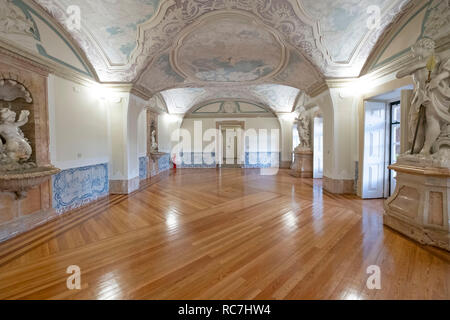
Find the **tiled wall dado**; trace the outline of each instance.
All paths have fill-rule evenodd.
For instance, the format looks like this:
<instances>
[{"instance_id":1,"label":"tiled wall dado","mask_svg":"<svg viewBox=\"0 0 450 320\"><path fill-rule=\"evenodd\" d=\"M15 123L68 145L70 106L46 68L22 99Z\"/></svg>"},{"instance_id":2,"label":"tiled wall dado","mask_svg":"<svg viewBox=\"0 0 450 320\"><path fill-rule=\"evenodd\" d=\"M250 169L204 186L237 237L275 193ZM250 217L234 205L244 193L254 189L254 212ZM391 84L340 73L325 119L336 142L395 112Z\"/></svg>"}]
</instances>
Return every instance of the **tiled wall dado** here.
<instances>
[{"instance_id":1,"label":"tiled wall dado","mask_svg":"<svg viewBox=\"0 0 450 320\"><path fill-rule=\"evenodd\" d=\"M217 164L216 163L216 156L214 152L210 153L203 153L185 152L179 154L177 162L179 168L216 168Z\"/></svg>"},{"instance_id":2,"label":"tiled wall dado","mask_svg":"<svg viewBox=\"0 0 450 320\"><path fill-rule=\"evenodd\" d=\"M153 176L169 170L171 166L170 155L171 154L166 154L159 158L158 161L157 165L153 166L154 165L153 160L152 160L148 157L140 157L139 160L139 176L140 180L144 180ZM151 168L148 167L153 167Z\"/></svg>"},{"instance_id":3,"label":"tiled wall dado","mask_svg":"<svg viewBox=\"0 0 450 320\"><path fill-rule=\"evenodd\" d=\"M170 169L170 154L164 154L158 161L159 174Z\"/></svg>"},{"instance_id":4,"label":"tiled wall dado","mask_svg":"<svg viewBox=\"0 0 450 320\"><path fill-rule=\"evenodd\" d=\"M255 169L264 168L279 167L280 161L281 153L277 152L246 152L245 157L245 168L257 168Z\"/></svg>"},{"instance_id":5,"label":"tiled wall dado","mask_svg":"<svg viewBox=\"0 0 450 320\"><path fill-rule=\"evenodd\" d=\"M180 157L178 166L181 168L217 168L216 154L214 152L210 153L192 153L182 153L178 156ZM244 168L254 168L258 169L261 168L265 168L278 167L280 163L280 153L276 152L247 152L245 155L245 161Z\"/></svg>"},{"instance_id":6,"label":"tiled wall dado","mask_svg":"<svg viewBox=\"0 0 450 320\"><path fill-rule=\"evenodd\" d=\"M147 179L148 175L148 169L149 161L149 157L145 156L139 158L139 178L142 180Z\"/></svg>"},{"instance_id":7,"label":"tiled wall dado","mask_svg":"<svg viewBox=\"0 0 450 320\"><path fill-rule=\"evenodd\" d=\"M100 164L96 165L65 170L53 177L53 208L59 213L65 212L79 207L108 195L109 191L108 164Z\"/></svg>"}]
</instances>

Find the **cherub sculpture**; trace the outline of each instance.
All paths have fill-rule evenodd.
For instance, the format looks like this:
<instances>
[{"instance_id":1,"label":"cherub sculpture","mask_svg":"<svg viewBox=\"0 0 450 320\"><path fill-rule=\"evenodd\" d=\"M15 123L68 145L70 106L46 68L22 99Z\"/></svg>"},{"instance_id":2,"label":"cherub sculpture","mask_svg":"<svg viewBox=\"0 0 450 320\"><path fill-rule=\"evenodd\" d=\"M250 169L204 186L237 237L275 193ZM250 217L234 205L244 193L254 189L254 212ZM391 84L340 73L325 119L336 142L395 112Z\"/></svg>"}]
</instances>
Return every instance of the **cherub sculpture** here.
<instances>
[{"instance_id":1,"label":"cherub sculpture","mask_svg":"<svg viewBox=\"0 0 450 320\"><path fill-rule=\"evenodd\" d=\"M153 151L157 151L158 149L158 145L156 141L156 132L154 129L152 132L152 149Z\"/></svg>"},{"instance_id":2,"label":"cherub sculpture","mask_svg":"<svg viewBox=\"0 0 450 320\"><path fill-rule=\"evenodd\" d=\"M0 153L2 162L21 164L27 162L30 158L32 154L32 149L20 128L28 122L29 111L23 110L20 115L18 121L16 121L16 113L8 108L2 108L0 111L0 135L3 141L0 144Z\"/></svg>"},{"instance_id":3,"label":"cherub sculpture","mask_svg":"<svg viewBox=\"0 0 450 320\"><path fill-rule=\"evenodd\" d=\"M297 128L300 141L300 142L299 146L294 150L298 152L301 151L310 151L311 149L311 143L310 124L310 120L305 110L302 110L299 115L300 116L296 119L297 121Z\"/></svg>"},{"instance_id":4,"label":"cherub sculpture","mask_svg":"<svg viewBox=\"0 0 450 320\"><path fill-rule=\"evenodd\" d=\"M435 43L432 39L426 38L422 38L413 46L413 53L419 59L397 74L398 79L410 75L412 75L415 86L410 112L410 139L416 138L414 141L410 140L410 143L415 143L414 149L412 153L420 153L425 156L431 154L433 146L443 131L447 129L450 119L449 104L450 106L450 90L449 86L450 74L450 60L441 61L441 58L434 53ZM423 113L426 116L421 120L421 108Z\"/></svg>"}]
</instances>

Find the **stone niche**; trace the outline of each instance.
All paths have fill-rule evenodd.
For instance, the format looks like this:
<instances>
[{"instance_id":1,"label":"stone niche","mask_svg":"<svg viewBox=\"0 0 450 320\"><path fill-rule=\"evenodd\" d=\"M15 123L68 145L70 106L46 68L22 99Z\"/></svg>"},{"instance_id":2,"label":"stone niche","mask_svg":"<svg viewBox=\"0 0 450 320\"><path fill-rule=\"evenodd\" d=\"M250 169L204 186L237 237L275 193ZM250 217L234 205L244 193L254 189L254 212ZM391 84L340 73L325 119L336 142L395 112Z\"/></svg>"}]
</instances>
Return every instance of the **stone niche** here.
<instances>
[{"instance_id":1,"label":"stone niche","mask_svg":"<svg viewBox=\"0 0 450 320\"><path fill-rule=\"evenodd\" d=\"M0 108L8 108L19 115L22 110L26 110L30 112L28 123L21 128L33 151L31 161L35 163L37 167L51 167L49 156L49 129L47 103L47 80L48 74L47 70L1 51L0 52L0 80L16 82L19 90L26 90L32 99L19 99L9 102L0 100ZM29 230L55 217L55 213L52 208L51 185L51 180L47 178L45 182L27 191L25 197L20 197L13 192L0 192L0 242Z\"/></svg>"}]
</instances>

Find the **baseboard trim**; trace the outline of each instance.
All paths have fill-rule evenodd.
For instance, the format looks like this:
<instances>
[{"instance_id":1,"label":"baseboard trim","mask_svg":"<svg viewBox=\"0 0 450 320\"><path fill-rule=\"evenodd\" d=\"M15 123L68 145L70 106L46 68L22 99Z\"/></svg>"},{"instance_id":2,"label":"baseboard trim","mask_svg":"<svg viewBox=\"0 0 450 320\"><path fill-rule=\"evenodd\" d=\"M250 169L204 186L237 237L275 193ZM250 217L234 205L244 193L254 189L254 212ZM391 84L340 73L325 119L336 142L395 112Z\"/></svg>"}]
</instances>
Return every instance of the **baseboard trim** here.
<instances>
[{"instance_id":1,"label":"baseboard trim","mask_svg":"<svg viewBox=\"0 0 450 320\"><path fill-rule=\"evenodd\" d=\"M349 194L353 195L356 194L355 191L355 184L354 180L336 179L329 178L325 176L324 175L323 182L323 189L328 192L334 194Z\"/></svg>"}]
</instances>

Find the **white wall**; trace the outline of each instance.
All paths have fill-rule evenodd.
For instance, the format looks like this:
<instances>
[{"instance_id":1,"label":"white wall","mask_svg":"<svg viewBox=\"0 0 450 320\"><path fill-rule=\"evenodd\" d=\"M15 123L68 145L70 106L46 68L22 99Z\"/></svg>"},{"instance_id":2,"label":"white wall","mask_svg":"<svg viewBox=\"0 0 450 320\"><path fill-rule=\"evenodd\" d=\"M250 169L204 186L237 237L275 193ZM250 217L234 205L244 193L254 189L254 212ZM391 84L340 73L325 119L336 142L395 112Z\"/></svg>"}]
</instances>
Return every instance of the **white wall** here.
<instances>
[{"instance_id":1,"label":"white wall","mask_svg":"<svg viewBox=\"0 0 450 320\"><path fill-rule=\"evenodd\" d=\"M140 152L138 127L140 115L146 112L145 111L146 101L136 96L131 94L130 97L129 103L127 106L127 116L124 118L127 119L126 125L127 127L123 138L126 143L127 149L126 147L125 153L127 157L127 165L126 172L124 176L123 180L128 180L133 179L139 177L139 150Z\"/></svg>"},{"instance_id":2,"label":"white wall","mask_svg":"<svg viewBox=\"0 0 450 320\"><path fill-rule=\"evenodd\" d=\"M82 85L51 75L48 82L49 113L50 129L50 148L52 164L63 170L105 163L109 163L109 176L111 180L128 180L139 176L139 169L138 156L146 153L146 117L144 111L145 101L126 92L117 92L101 90L97 85Z\"/></svg>"},{"instance_id":3,"label":"white wall","mask_svg":"<svg viewBox=\"0 0 450 320\"><path fill-rule=\"evenodd\" d=\"M59 168L65 169L109 162L109 151L108 144L109 140L108 125L108 107L99 98L98 94L95 89L80 85L70 81L51 75L50 76L48 82L49 115L50 127L50 144L51 162Z\"/></svg>"},{"instance_id":4,"label":"white wall","mask_svg":"<svg viewBox=\"0 0 450 320\"><path fill-rule=\"evenodd\" d=\"M171 153L172 149L176 142L171 139L172 135L176 130L180 128L182 120L183 120L182 116L165 114L161 114L158 118L158 139L159 151L162 152Z\"/></svg>"},{"instance_id":5,"label":"white wall","mask_svg":"<svg viewBox=\"0 0 450 320\"><path fill-rule=\"evenodd\" d=\"M147 114L146 110L144 110L139 114L137 127L138 129L138 153L139 157L143 157L147 155Z\"/></svg>"},{"instance_id":6,"label":"white wall","mask_svg":"<svg viewBox=\"0 0 450 320\"><path fill-rule=\"evenodd\" d=\"M194 128L195 122L201 123L203 134L210 129L216 130L217 126L215 123L225 121L236 121L245 122L245 130L254 129L258 135L260 129L267 129L267 147L270 148L270 138L271 130L275 129L279 131L279 135L281 135L280 129L280 125L278 119L274 117L275 118L234 118L230 119L220 118L195 118L197 119L190 118L184 119L181 129L185 129L191 134L192 148L194 148ZM203 148L209 145L212 141L203 141ZM279 144L277 148L280 148ZM260 151L266 151L265 149Z\"/></svg>"}]
</instances>

